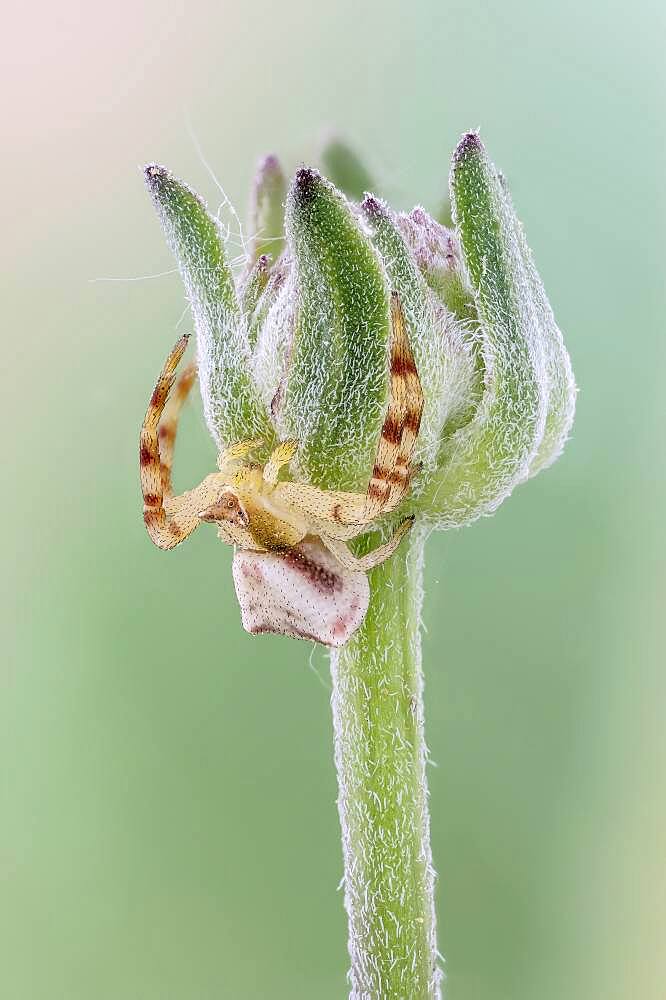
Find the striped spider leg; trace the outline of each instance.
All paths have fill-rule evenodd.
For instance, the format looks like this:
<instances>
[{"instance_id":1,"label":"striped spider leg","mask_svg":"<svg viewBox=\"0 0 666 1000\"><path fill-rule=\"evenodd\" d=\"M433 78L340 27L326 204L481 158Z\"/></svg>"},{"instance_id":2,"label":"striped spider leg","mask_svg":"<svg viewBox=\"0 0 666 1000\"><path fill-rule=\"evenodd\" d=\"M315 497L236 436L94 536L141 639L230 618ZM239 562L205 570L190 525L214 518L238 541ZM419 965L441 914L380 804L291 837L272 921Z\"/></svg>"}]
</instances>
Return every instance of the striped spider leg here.
<instances>
[{"instance_id":1,"label":"striped spider leg","mask_svg":"<svg viewBox=\"0 0 666 1000\"><path fill-rule=\"evenodd\" d=\"M149 536L157 547L168 550L183 542L203 520L214 520L207 512L217 503L229 475L237 466L239 461L261 442L249 441L236 444L220 455L218 461L219 471L208 475L198 487L179 496L173 496L171 477L174 448L180 411L196 377L196 368L193 363L185 369L176 383L176 370L187 346L189 335L185 335L175 345L166 361L151 397L141 430L139 451L140 479L144 505L143 516Z\"/></svg>"}]
</instances>

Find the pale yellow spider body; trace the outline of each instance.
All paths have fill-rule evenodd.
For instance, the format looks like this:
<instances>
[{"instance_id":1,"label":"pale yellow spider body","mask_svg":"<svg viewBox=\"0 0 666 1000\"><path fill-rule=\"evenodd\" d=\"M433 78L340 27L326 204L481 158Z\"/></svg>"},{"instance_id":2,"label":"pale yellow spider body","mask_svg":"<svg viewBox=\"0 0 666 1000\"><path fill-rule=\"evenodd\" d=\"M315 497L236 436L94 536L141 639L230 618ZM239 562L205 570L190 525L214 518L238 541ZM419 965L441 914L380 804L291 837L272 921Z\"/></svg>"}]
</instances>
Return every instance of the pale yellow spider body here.
<instances>
[{"instance_id":1,"label":"pale yellow spider body","mask_svg":"<svg viewBox=\"0 0 666 1000\"><path fill-rule=\"evenodd\" d=\"M181 375L169 407L165 408L175 377L175 373L188 341L183 336L169 356L152 395L141 432L140 461L145 523L151 539L158 547L170 550L186 538L201 522L215 522L221 540L244 551L270 553L291 552L309 536L316 536L345 570L365 572L390 557L413 522L408 517L399 526L391 539L362 558L355 557L345 543L366 530L378 517L394 510L407 495L412 471L410 462L419 427L423 405L420 383L406 333L404 319L398 296L392 295L391 393L367 493L322 490L310 484L278 479L281 471L296 456L298 444L292 440L279 443L264 466L243 461L262 444L257 441L240 442L219 455L218 471L207 476L197 488L175 497L171 489L171 465L179 410L194 379L192 366Z\"/></svg>"}]
</instances>

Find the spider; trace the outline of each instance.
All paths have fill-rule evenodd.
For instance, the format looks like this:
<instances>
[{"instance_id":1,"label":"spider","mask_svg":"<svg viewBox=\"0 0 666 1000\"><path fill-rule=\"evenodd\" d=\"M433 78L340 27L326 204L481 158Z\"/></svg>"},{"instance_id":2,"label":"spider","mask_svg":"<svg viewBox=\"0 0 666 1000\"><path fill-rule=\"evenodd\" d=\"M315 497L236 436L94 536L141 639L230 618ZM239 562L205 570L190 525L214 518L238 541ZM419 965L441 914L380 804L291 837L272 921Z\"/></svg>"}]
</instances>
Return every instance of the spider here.
<instances>
[{"instance_id":1,"label":"spider","mask_svg":"<svg viewBox=\"0 0 666 1000\"><path fill-rule=\"evenodd\" d=\"M331 565L356 573L365 573L390 557L412 525L413 517L404 518L389 541L360 558L354 555L345 543L362 533L380 516L393 511L406 497L413 471L411 457L418 434L423 406L421 385L407 336L404 316L397 292L391 295L390 397L366 494L322 489L306 483L278 479L281 469L293 459L298 449L297 441L285 440L276 446L263 466L245 460L264 443L258 440L239 441L219 454L217 471L206 476L199 486L178 496L172 494L171 471L179 411L195 379L194 364L183 370L167 407L178 366L188 343L188 335L182 336L168 356L151 397L140 435L140 475L144 506L144 520L151 540L161 549L171 549L186 539L202 521L216 523L220 539L244 552L267 553L294 557L302 543L318 539L333 558L320 573L328 573Z\"/></svg>"}]
</instances>

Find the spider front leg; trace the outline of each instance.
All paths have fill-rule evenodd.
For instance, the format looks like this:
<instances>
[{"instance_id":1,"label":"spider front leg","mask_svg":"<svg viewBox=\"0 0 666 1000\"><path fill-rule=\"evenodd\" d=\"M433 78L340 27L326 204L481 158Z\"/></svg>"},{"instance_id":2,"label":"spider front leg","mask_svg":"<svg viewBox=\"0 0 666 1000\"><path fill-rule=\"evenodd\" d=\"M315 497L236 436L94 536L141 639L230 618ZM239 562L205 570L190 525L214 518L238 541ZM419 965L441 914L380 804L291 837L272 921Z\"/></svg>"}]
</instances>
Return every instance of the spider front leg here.
<instances>
[{"instance_id":1,"label":"spider front leg","mask_svg":"<svg viewBox=\"0 0 666 1000\"><path fill-rule=\"evenodd\" d=\"M345 542L324 533L320 535L322 542L344 568L354 571L367 572L385 561L392 556L406 534L411 528L414 521L414 516L405 519L398 527L389 541L362 557L356 557L349 549Z\"/></svg>"},{"instance_id":2,"label":"spider front leg","mask_svg":"<svg viewBox=\"0 0 666 1000\"><path fill-rule=\"evenodd\" d=\"M151 540L161 549L171 549L184 540L200 523L199 513L216 501L220 491L220 474L211 474L195 489L177 497L170 496L171 484L171 467L178 412L190 386L192 375L186 371L181 391L174 400L174 405L167 415L167 435L163 434L162 453L160 449L160 433L161 421L175 378L177 367L184 353L189 338L186 334L177 343L169 355L156 384L141 428L139 456L144 522Z\"/></svg>"},{"instance_id":3,"label":"spider front leg","mask_svg":"<svg viewBox=\"0 0 666 1000\"><path fill-rule=\"evenodd\" d=\"M159 421L158 433L162 488L165 497L170 497L173 493L171 474L178 423L181 409L188 396L196 377L196 363L190 363L180 375Z\"/></svg>"},{"instance_id":4,"label":"spider front leg","mask_svg":"<svg viewBox=\"0 0 666 1000\"><path fill-rule=\"evenodd\" d=\"M392 333L390 360L390 384L389 403L382 428L371 479L368 486L365 515L366 523L380 515L396 508L407 494L413 470L411 461L420 426L424 403L422 388L407 333L405 317L398 294L393 290L390 302Z\"/></svg>"}]
</instances>

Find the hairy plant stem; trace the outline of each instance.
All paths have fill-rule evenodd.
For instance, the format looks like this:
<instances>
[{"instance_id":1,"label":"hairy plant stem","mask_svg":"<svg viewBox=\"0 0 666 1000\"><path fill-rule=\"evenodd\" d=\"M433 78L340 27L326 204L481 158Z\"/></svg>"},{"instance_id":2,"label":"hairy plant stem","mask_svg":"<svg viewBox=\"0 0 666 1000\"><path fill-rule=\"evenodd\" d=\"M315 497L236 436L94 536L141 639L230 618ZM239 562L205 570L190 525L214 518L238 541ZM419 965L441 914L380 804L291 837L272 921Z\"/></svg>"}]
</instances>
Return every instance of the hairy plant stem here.
<instances>
[{"instance_id":1,"label":"hairy plant stem","mask_svg":"<svg viewBox=\"0 0 666 1000\"><path fill-rule=\"evenodd\" d=\"M342 831L345 879L345 904L349 920L350 1000L438 1000L441 976L437 963L434 904L434 874L431 857L425 764L427 751L424 738L420 630L424 529L416 524L395 555L370 573L371 601L364 624L345 646L332 654L332 704L335 733L335 756L339 786L338 806ZM377 538L368 540L368 547L375 546Z\"/></svg>"}]
</instances>

